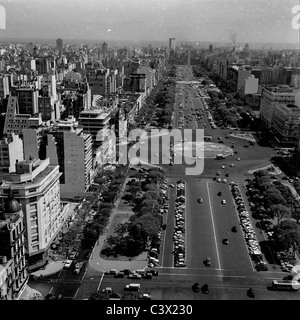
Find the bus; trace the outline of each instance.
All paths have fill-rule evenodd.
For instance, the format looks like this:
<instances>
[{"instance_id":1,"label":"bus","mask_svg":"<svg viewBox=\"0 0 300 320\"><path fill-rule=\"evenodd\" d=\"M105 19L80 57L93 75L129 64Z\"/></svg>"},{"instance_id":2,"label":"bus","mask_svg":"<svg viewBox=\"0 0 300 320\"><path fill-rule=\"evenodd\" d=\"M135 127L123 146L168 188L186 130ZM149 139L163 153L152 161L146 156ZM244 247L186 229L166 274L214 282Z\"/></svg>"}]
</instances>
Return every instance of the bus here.
<instances>
[{"instance_id":1,"label":"bus","mask_svg":"<svg viewBox=\"0 0 300 320\"><path fill-rule=\"evenodd\" d=\"M274 280L272 282L272 289L277 290L297 291L298 291L300 287L300 283L297 281L279 280L280 281Z\"/></svg>"}]
</instances>

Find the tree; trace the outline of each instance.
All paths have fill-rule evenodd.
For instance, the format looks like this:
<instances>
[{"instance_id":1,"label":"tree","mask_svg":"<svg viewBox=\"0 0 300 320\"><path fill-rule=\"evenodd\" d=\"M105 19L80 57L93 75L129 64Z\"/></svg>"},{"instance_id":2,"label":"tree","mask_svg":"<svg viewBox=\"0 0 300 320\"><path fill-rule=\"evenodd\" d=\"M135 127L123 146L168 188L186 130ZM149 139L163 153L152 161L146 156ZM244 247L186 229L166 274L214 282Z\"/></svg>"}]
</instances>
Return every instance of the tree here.
<instances>
[{"instance_id":1,"label":"tree","mask_svg":"<svg viewBox=\"0 0 300 320\"><path fill-rule=\"evenodd\" d=\"M109 300L111 293L103 293L99 291L97 291L91 295L88 299L89 300Z\"/></svg>"},{"instance_id":2,"label":"tree","mask_svg":"<svg viewBox=\"0 0 300 320\"><path fill-rule=\"evenodd\" d=\"M265 204L266 202L267 206L270 206L274 204L285 204L286 202L285 200L278 189L276 187L272 186L266 190L264 194Z\"/></svg>"},{"instance_id":3,"label":"tree","mask_svg":"<svg viewBox=\"0 0 300 320\"><path fill-rule=\"evenodd\" d=\"M277 224L279 224L282 219L289 216L290 215L290 211L289 207L286 206L281 204L274 204L276 205L272 205L269 210L269 213L272 218L276 217L277 219Z\"/></svg>"},{"instance_id":4,"label":"tree","mask_svg":"<svg viewBox=\"0 0 300 320\"><path fill-rule=\"evenodd\" d=\"M147 180L148 182L156 184L161 183L163 182L165 178L163 174L163 173L156 169L152 169L154 170L150 170L148 175Z\"/></svg>"},{"instance_id":5,"label":"tree","mask_svg":"<svg viewBox=\"0 0 300 320\"><path fill-rule=\"evenodd\" d=\"M283 220L280 225L276 226L274 229L274 237L276 242L279 249L288 250L289 250L291 247L293 251L295 251L299 248L300 240L300 236L296 222L287 220Z\"/></svg>"},{"instance_id":6,"label":"tree","mask_svg":"<svg viewBox=\"0 0 300 320\"><path fill-rule=\"evenodd\" d=\"M296 207L296 209L295 207L291 214L294 219L295 219L298 224L299 224L300 218L300 207Z\"/></svg>"},{"instance_id":7,"label":"tree","mask_svg":"<svg viewBox=\"0 0 300 320\"><path fill-rule=\"evenodd\" d=\"M133 221L129 227L129 232L134 239L139 239L143 241L145 245L149 237L151 239L154 235L158 233L160 226L152 215L148 213L149 214L145 214L138 218Z\"/></svg>"}]
</instances>

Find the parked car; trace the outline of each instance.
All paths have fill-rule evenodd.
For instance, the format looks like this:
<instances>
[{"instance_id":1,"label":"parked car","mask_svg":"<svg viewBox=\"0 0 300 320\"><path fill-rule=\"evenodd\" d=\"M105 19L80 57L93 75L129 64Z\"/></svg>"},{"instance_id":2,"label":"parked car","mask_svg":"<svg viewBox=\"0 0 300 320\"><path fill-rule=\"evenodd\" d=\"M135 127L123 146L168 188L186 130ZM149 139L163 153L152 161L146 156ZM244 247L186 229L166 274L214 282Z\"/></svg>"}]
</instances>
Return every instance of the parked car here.
<instances>
[{"instance_id":1,"label":"parked car","mask_svg":"<svg viewBox=\"0 0 300 320\"><path fill-rule=\"evenodd\" d=\"M74 272L75 274L79 274L83 266L83 262L77 262L75 265Z\"/></svg>"},{"instance_id":2,"label":"parked car","mask_svg":"<svg viewBox=\"0 0 300 320\"><path fill-rule=\"evenodd\" d=\"M142 275L137 273L132 273L128 275L128 279L141 279L142 277Z\"/></svg>"},{"instance_id":3,"label":"parked car","mask_svg":"<svg viewBox=\"0 0 300 320\"><path fill-rule=\"evenodd\" d=\"M69 254L69 259L71 260L73 260L78 256L78 252L74 251Z\"/></svg>"},{"instance_id":4,"label":"parked car","mask_svg":"<svg viewBox=\"0 0 300 320\"><path fill-rule=\"evenodd\" d=\"M64 269L70 269L71 266L73 262L74 261L69 259L65 261L64 265Z\"/></svg>"}]
</instances>

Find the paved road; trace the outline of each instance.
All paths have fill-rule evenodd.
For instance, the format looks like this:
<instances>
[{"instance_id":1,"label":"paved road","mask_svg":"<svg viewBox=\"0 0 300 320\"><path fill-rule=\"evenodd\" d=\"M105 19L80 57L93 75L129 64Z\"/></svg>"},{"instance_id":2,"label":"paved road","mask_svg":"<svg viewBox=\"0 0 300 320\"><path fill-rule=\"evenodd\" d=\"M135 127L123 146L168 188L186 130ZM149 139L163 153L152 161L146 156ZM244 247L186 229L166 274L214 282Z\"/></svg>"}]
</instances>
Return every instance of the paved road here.
<instances>
[{"instance_id":1,"label":"paved road","mask_svg":"<svg viewBox=\"0 0 300 320\"><path fill-rule=\"evenodd\" d=\"M246 289L253 285L257 290L257 299L299 299L299 295L292 293L268 291L267 287L271 284L271 279L282 279L283 273L272 270L260 273L253 271L240 227L235 235L230 230L233 224L239 226L238 219L228 185L215 182L211 179L215 176L216 170L220 170L223 177L225 172L230 174L229 180L237 179L241 182L247 170L259 165L268 163L270 150L257 146L251 149L243 147L244 142L230 137L225 143L235 141L235 148L242 160L238 163L233 156L221 161L212 159L205 161L205 170L201 176L185 176L185 165L163 166L167 171L169 182L173 183L179 179L186 181L186 254L187 259L186 268L173 268L173 244L172 239L174 227L174 211L175 189L170 189L170 203L169 212L164 218L167 223L167 229L163 232L161 254L161 267L157 268L160 276L151 280L138 280L142 285L143 290L150 292L153 298L161 300L168 299L176 300L181 299L247 299ZM102 273L88 266L86 273L77 280L73 280L61 273L56 282L46 283L55 294L65 289L65 296L80 299L85 299L93 292L106 286L112 286L118 292L123 292L124 285L134 281L126 279L116 279L110 276L102 277ZM189 94L183 93L184 100L183 105L188 105L189 109L185 111L185 116L189 113L192 106L196 108L204 108L199 98L194 98L195 90L186 85L185 86ZM194 282L209 283L211 290L209 295L196 295L192 293L191 286ZM218 136L226 137L228 131L219 129L211 129L206 119L207 127L205 131L205 135L212 135L215 142ZM212 263L210 267L204 266L203 261L206 256L211 256ZM188 125L193 128L202 127L201 123L193 119ZM217 195L217 191L222 191L222 198L228 202L225 206L221 205L221 198ZM228 237L230 242L228 246L222 244L222 237ZM178 112L175 108L175 124L178 125ZM201 205L196 202L199 196L205 199ZM235 162L236 166L229 169L230 162ZM227 165L225 170L220 169L221 164Z\"/></svg>"}]
</instances>

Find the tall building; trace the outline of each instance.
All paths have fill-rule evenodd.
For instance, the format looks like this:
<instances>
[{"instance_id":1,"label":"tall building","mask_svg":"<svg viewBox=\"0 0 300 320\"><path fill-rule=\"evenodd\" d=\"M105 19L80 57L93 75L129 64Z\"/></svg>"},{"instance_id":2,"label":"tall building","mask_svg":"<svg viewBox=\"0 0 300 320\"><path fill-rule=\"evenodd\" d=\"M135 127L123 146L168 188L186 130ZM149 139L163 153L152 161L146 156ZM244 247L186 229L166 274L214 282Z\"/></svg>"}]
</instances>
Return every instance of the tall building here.
<instances>
[{"instance_id":1,"label":"tall building","mask_svg":"<svg viewBox=\"0 0 300 320\"><path fill-rule=\"evenodd\" d=\"M0 189L1 197L5 199L10 196L11 192L21 205L24 215L24 222L26 231L26 246L28 258L29 271L45 265L51 243L55 240L60 230L67 220L67 211L63 209L60 200L60 193L59 178L61 175L58 165L50 165L50 158L43 160L26 160L16 163L16 172L5 175Z\"/></svg>"},{"instance_id":2,"label":"tall building","mask_svg":"<svg viewBox=\"0 0 300 320\"><path fill-rule=\"evenodd\" d=\"M169 48L170 52L171 50L175 51L176 43L175 44L176 38L169 38Z\"/></svg>"},{"instance_id":3,"label":"tall building","mask_svg":"<svg viewBox=\"0 0 300 320\"><path fill-rule=\"evenodd\" d=\"M30 115L38 113L38 99L39 93L37 89L33 86L25 86L27 87L22 87L12 88L12 95L17 97L18 98L19 108L19 113L22 114L30 114Z\"/></svg>"},{"instance_id":4,"label":"tall building","mask_svg":"<svg viewBox=\"0 0 300 320\"><path fill-rule=\"evenodd\" d=\"M110 127L111 112L95 107L90 110L85 110L80 113L79 120L79 125L83 127L84 132L92 134L93 143L93 147L94 167L96 171L98 166L102 166L104 163L111 162L111 158L113 154L115 146L111 140L110 132L111 126Z\"/></svg>"},{"instance_id":5,"label":"tall building","mask_svg":"<svg viewBox=\"0 0 300 320\"><path fill-rule=\"evenodd\" d=\"M59 53L59 55L61 55L63 51L63 40L59 38L56 40L56 47Z\"/></svg>"},{"instance_id":6,"label":"tall building","mask_svg":"<svg viewBox=\"0 0 300 320\"><path fill-rule=\"evenodd\" d=\"M102 47L102 53L104 57L104 59L107 55L107 43L105 42L103 42Z\"/></svg>"},{"instance_id":7,"label":"tall building","mask_svg":"<svg viewBox=\"0 0 300 320\"><path fill-rule=\"evenodd\" d=\"M238 92L241 87L244 83L244 82L251 74L251 70L245 66L241 66L233 65L227 68L227 79L229 87L235 92Z\"/></svg>"},{"instance_id":8,"label":"tall building","mask_svg":"<svg viewBox=\"0 0 300 320\"><path fill-rule=\"evenodd\" d=\"M0 244L1 242L0 251L0 300L17 300L21 295L28 281L28 270L26 260L25 237L25 227L23 223L23 214L21 205L14 197L11 189L0 213Z\"/></svg>"},{"instance_id":9,"label":"tall building","mask_svg":"<svg viewBox=\"0 0 300 320\"><path fill-rule=\"evenodd\" d=\"M14 171L15 169L15 165L16 161L22 161L23 159L23 143L22 139L20 139L18 135L13 134L9 134L1 140L0 141L0 180L3 176L3 174L9 173Z\"/></svg>"},{"instance_id":10,"label":"tall building","mask_svg":"<svg viewBox=\"0 0 300 320\"><path fill-rule=\"evenodd\" d=\"M213 50L213 45L211 43L209 46L209 52L211 52L212 54Z\"/></svg>"},{"instance_id":11,"label":"tall building","mask_svg":"<svg viewBox=\"0 0 300 320\"><path fill-rule=\"evenodd\" d=\"M13 133L15 134L22 135L24 129L30 127L34 122L36 126L37 126L42 124L42 120L40 116L41 115L31 116L31 114L20 114L19 111L19 106L17 97L15 96L10 95L8 99L6 116L5 119L3 133L5 135L9 133Z\"/></svg>"},{"instance_id":12,"label":"tall building","mask_svg":"<svg viewBox=\"0 0 300 320\"><path fill-rule=\"evenodd\" d=\"M89 188L92 182L93 174L93 162L92 145L93 143L91 134L83 133L83 128L78 128L78 122L74 118L70 117L64 121L57 121L44 137L44 145L46 156L50 158L50 165L59 165L59 171L61 172L60 181L60 192L62 198L73 198L77 196L83 196L84 194Z\"/></svg>"},{"instance_id":13,"label":"tall building","mask_svg":"<svg viewBox=\"0 0 300 320\"><path fill-rule=\"evenodd\" d=\"M275 110L274 106L277 104L289 104L293 105L296 104L296 98L297 92L290 87L285 85L286 86L270 87L263 87L262 94L260 110L260 116L263 126L267 128L271 129L272 125L274 110Z\"/></svg>"}]
</instances>

